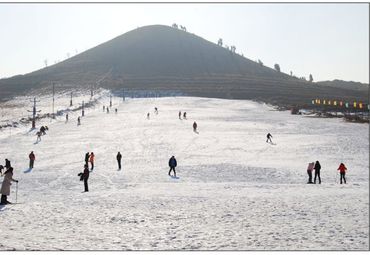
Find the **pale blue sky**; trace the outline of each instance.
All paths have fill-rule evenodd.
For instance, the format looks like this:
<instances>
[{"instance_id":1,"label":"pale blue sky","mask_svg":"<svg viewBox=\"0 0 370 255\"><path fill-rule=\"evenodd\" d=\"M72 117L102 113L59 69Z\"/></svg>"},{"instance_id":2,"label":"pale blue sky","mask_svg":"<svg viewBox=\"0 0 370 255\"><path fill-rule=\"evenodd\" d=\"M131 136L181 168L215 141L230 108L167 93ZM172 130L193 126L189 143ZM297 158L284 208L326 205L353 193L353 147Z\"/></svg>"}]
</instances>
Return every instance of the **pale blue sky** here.
<instances>
[{"instance_id":1,"label":"pale blue sky","mask_svg":"<svg viewBox=\"0 0 370 255\"><path fill-rule=\"evenodd\" d=\"M369 82L369 4L364 4L55 4L0 4L0 78L8 77L18 74L24 74L44 67L44 59L48 59L49 66L57 60L64 60L68 54L75 55L76 51L81 52L104 42L140 26L156 24L170 25L174 22L186 26L188 31L213 42L223 37L224 44L236 46L236 51L253 60L261 59L268 66L272 67L275 63L279 64L283 72L293 71L294 75L307 77L312 72L315 81L338 79Z\"/></svg>"}]
</instances>

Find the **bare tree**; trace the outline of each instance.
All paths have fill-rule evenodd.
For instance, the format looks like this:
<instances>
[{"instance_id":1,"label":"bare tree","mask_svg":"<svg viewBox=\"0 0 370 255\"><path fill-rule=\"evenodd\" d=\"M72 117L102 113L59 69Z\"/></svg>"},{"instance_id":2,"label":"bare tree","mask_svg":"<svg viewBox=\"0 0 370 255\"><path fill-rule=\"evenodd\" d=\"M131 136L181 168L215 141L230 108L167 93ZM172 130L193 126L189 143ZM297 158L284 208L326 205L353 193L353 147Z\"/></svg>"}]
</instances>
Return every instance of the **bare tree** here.
<instances>
[{"instance_id":1,"label":"bare tree","mask_svg":"<svg viewBox=\"0 0 370 255\"><path fill-rule=\"evenodd\" d=\"M223 44L223 40L221 38L219 39L217 44L220 46L224 45Z\"/></svg>"},{"instance_id":2,"label":"bare tree","mask_svg":"<svg viewBox=\"0 0 370 255\"><path fill-rule=\"evenodd\" d=\"M259 59L258 58L258 62L260 66L263 66L263 62Z\"/></svg>"},{"instance_id":3,"label":"bare tree","mask_svg":"<svg viewBox=\"0 0 370 255\"><path fill-rule=\"evenodd\" d=\"M290 70L290 75L293 76L292 70L291 72Z\"/></svg>"},{"instance_id":4,"label":"bare tree","mask_svg":"<svg viewBox=\"0 0 370 255\"><path fill-rule=\"evenodd\" d=\"M275 64L274 67L277 72L280 72L280 68L279 64Z\"/></svg>"},{"instance_id":5,"label":"bare tree","mask_svg":"<svg viewBox=\"0 0 370 255\"><path fill-rule=\"evenodd\" d=\"M178 26L175 22L174 24L173 22L172 27L177 29L178 27Z\"/></svg>"},{"instance_id":6,"label":"bare tree","mask_svg":"<svg viewBox=\"0 0 370 255\"><path fill-rule=\"evenodd\" d=\"M309 76L309 82L313 82L313 77L311 73Z\"/></svg>"},{"instance_id":7,"label":"bare tree","mask_svg":"<svg viewBox=\"0 0 370 255\"><path fill-rule=\"evenodd\" d=\"M49 66L48 65L48 62L46 58L44 61L45 67Z\"/></svg>"},{"instance_id":8,"label":"bare tree","mask_svg":"<svg viewBox=\"0 0 370 255\"><path fill-rule=\"evenodd\" d=\"M236 49L236 47L235 46L231 46L230 48L231 52L235 53Z\"/></svg>"}]
</instances>

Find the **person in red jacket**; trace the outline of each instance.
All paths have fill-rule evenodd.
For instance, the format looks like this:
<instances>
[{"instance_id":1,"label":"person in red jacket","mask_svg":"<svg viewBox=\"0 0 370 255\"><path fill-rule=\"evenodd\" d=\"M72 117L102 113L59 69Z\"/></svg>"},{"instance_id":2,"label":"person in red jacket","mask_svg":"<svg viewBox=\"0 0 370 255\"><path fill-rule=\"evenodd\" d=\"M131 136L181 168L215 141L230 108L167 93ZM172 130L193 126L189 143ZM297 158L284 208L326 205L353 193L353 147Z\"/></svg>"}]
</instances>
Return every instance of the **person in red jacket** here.
<instances>
[{"instance_id":1,"label":"person in red jacket","mask_svg":"<svg viewBox=\"0 0 370 255\"><path fill-rule=\"evenodd\" d=\"M91 172L94 168L94 166L95 156L93 152L91 152L89 159L90 164L91 162Z\"/></svg>"},{"instance_id":2,"label":"person in red jacket","mask_svg":"<svg viewBox=\"0 0 370 255\"><path fill-rule=\"evenodd\" d=\"M30 160L29 164L29 168L32 169L34 165L35 157L35 155L32 150L31 153L29 155L29 160Z\"/></svg>"},{"instance_id":3,"label":"person in red jacket","mask_svg":"<svg viewBox=\"0 0 370 255\"><path fill-rule=\"evenodd\" d=\"M345 174L347 169L345 165L342 163L338 166L340 167L336 170L339 170L340 172L340 184L342 184L342 180L343 178L345 185L346 183Z\"/></svg>"}]
</instances>

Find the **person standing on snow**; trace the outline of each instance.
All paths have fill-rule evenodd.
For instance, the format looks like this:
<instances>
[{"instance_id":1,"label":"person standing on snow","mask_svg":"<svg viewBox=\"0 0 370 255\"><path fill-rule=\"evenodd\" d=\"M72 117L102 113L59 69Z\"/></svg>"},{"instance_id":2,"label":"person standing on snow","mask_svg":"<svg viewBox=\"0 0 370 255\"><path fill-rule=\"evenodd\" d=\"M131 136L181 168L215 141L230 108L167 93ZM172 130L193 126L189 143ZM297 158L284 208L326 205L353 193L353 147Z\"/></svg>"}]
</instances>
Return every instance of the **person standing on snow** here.
<instances>
[{"instance_id":1,"label":"person standing on snow","mask_svg":"<svg viewBox=\"0 0 370 255\"><path fill-rule=\"evenodd\" d=\"M181 120L181 112L180 110L178 115L180 120Z\"/></svg>"},{"instance_id":2,"label":"person standing on snow","mask_svg":"<svg viewBox=\"0 0 370 255\"><path fill-rule=\"evenodd\" d=\"M17 182L19 181L12 178L13 174L13 169L11 166L4 174L4 178L2 184L0 192L1 194L1 200L0 205L11 204L7 199L7 195L8 197L10 195L10 191L11 181L19 183Z\"/></svg>"},{"instance_id":3,"label":"person standing on snow","mask_svg":"<svg viewBox=\"0 0 370 255\"><path fill-rule=\"evenodd\" d=\"M312 179L312 172L314 168L314 164L316 163L313 162L311 163L309 163L307 169L307 173L309 177L308 182L308 184L313 184Z\"/></svg>"},{"instance_id":4,"label":"person standing on snow","mask_svg":"<svg viewBox=\"0 0 370 255\"><path fill-rule=\"evenodd\" d=\"M84 170L81 176L81 178L84 182L84 192L88 192L89 191L88 189L88 185L89 171L88 166L86 163L84 166Z\"/></svg>"},{"instance_id":5,"label":"person standing on snow","mask_svg":"<svg viewBox=\"0 0 370 255\"><path fill-rule=\"evenodd\" d=\"M88 163L90 156L89 152L88 151L85 155L85 164L88 165Z\"/></svg>"},{"instance_id":6,"label":"person standing on snow","mask_svg":"<svg viewBox=\"0 0 370 255\"><path fill-rule=\"evenodd\" d=\"M68 112L66 115L66 122L68 122Z\"/></svg>"},{"instance_id":7,"label":"person standing on snow","mask_svg":"<svg viewBox=\"0 0 370 255\"><path fill-rule=\"evenodd\" d=\"M147 113L147 119L150 119L150 113Z\"/></svg>"},{"instance_id":8,"label":"person standing on snow","mask_svg":"<svg viewBox=\"0 0 370 255\"><path fill-rule=\"evenodd\" d=\"M345 176L347 168L346 167L342 162L339 166L339 167L340 168L336 169L340 171L340 184L342 184L342 179L344 180L344 184L346 184L346 181Z\"/></svg>"},{"instance_id":9,"label":"person standing on snow","mask_svg":"<svg viewBox=\"0 0 370 255\"><path fill-rule=\"evenodd\" d=\"M197 132L197 124L194 120L193 127L193 131L196 132Z\"/></svg>"},{"instance_id":10,"label":"person standing on snow","mask_svg":"<svg viewBox=\"0 0 370 255\"><path fill-rule=\"evenodd\" d=\"M183 119L186 119L186 112L184 112L183 115Z\"/></svg>"},{"instance_id":11,"label":"person standing on snow","mask_svg":"<svg viewBox=\"0 0 370 255\"><path fill-rule=\"evenodd\" d=\"M77 121L77 125L81 125L80 117L78 117Z\"/></svg>"},{"instance_id":12,"label":"person standing on snow","mask_svg":"<svg viewBox=\"0 0 370 255\"><path fill-rule=\"evenodd\" d=\"M11 166L11 162L7 159L5 159L5 168L8 170Z\"/></svg>"},{"instance_id":13,"label":"person standing on snow","mask_svg":"<svg viewBox=\"0 0 370 255\"><path fill-rule=\"evenodd\" d=\"M270 141L270 143L272 143L272 139L271 141L272 136L269 132L267 135L267 139L266 142Z\"/></svg>"},{"instance_id":14,"label":"person standing on snow","mask_svg":"<svg viewBox=\"0 0 370 255\"><path fill-rule=\"evenodd\" d=\"M321 180L320 175L321 166L319 162L320 161L316 161L314 168L315 170L314 184L316 184L316 180L317 176L319 180L319 184L321 184Z\"/></svg>"},{"instance_id":15,"label":"person standing on snow","mask_svg":"<svg viewBox=\"0 0 370 255\"><path fill-rule=\"evenodd\" d=\"M169 171L168 175L171 176L171 173L172 169L174 173L174 177L176 177L176 173L175 168L177 166L177 162L174 156L172 156L169 161L170 170Z\"/></svg>"},{"instance_id":16,"label":"person standing on snow","mask_svg":"<svg viewBox=\"0 0 370 255\"><path fill-rule=\"evenodd\" d=\"M91 172L94 168L94 164L95 156L93 152L91 152L90 156L89 161L91 164Z\"/></svg>"},{"instance_id":17,"label":"person standing on snow","mask_svg":"<svg viewBox=\"0 0 370 255\"><path fill-rule=\"evenodd\" d=\"M33 168L35 159L35 156L32 150L31 153L29 155L29 160L30 160L29 164L29 168L32 169Z\"/></svg>"},{"instance_id":18,"label":"person standing on snow","mask_svg":"<svg viewBox=\"0 0 370 255\"><path fill-rule=\"evenodd\" d=\"M156 110L154 111L156 115L157 113L158 115L158 108L157 107L153 108Z\"/></svg>"},{"instance_id":19,"label":"person standing on snow","mask_svg":"<svg viewBox=\"0 0 370 255\"><path fill-rule=\"evenodd\" d=\"M121 160L122 156L120 152L119 151L116 157L118 163L118 167L120 171L121 169Z\"/></svg>"}]
</instances>

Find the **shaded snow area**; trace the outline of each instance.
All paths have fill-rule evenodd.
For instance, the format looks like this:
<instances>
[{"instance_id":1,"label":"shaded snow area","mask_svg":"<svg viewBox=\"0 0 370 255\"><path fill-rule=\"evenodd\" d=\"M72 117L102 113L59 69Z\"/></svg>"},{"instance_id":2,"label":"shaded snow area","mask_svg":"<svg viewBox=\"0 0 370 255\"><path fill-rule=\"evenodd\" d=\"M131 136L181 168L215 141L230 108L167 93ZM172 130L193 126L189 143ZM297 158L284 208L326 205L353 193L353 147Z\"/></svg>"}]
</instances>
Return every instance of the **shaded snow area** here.
<instances>
[{"instance_id":1,"label":"shaded snow area","mask_svg":"<svg viewBox=\"0 0 370 255\"><path fill-rule=\"evenodd\" d=\"M124 102L119 98L113 98L113 106L109 114L102 110L103 105L109 105L109 96L104 94L95 106L86 110L79 127L76 120L80 112L71 112L67 124L63 115L55 120L43 119L36 126L46 125L50 128L40 142L36 143L35 130L29 131L30 125L0 131L0 163L9 158L14 168L14 178L19 179L18 192L18 204L0 207L1 228L0 235L0 250L268 250L369 250L369 124L349 124L340 119L324 119L293 115L286 111L276 111L270 106L250 101L195 98L190 97L129 99ZM95 168L89 179L89 192L83 193L83 183L76 174L83 171L84 156L87 151L95 153ZM321 164L322 185L307 185L307 163L318 160ZM339 185L336 168L344 161L348 169L346 185ZM177 179L168 176L168 160L173 154L178 160ZM36 156L35 168L28 172L28 154L33 150ZM119 150L122 154L122 170L118 171L116 155ZM15 202L16 185L12 184L9 200ZM187 112L187 120L177 118L179 110ZM268 131L272 134L274 144L265 143ZM199 134L193 132L192 125L196 120ZM63 104L68 105L69 99L67 94ZM154 114L154 107L158 107L159 115Z\"/></svg>"}]
</instances>

